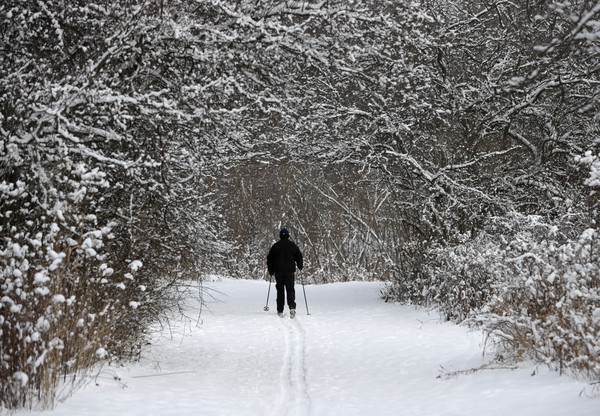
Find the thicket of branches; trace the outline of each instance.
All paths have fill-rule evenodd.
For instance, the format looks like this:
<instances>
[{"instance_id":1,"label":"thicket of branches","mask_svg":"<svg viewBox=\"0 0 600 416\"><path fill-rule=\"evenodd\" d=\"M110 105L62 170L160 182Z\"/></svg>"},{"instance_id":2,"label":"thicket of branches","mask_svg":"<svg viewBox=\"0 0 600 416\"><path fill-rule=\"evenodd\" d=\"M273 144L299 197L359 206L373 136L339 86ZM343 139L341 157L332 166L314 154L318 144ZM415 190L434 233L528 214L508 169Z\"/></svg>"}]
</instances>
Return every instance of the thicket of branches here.
<instances>
[{"instance_id":1,"label":"thicket of branches","mask_svg":"<svg viewBox=\"0 0 600 416\"><path fill-rule=\"evenodd\" d=\"M497 2L476 5L469 2L442 3L431 9L442 29L436 39L438 77L432 85L439 98L430 108L431 119L439 122L425 125L426 129L415 136L440 145L422 152L424 146L406 151L404 140L389 151L403 167L411 166L411 175L422 183L410 194L416 199L415 230L425 241L416 251L410 269L398 267L388 298L438 306L450 319L480 323L508 357L532 357L559 369L595 377L600 376L597 337L600 330L596 235L598 226L597 194L592 160L598 152L599 125L599 4L583 1L567 3ZM405 176L394 177L397 189L401 189Z\"/></svg>"},{"instance_id":2,"label":"thicket of branches","mask_svg":"<svg viewBox=\"0 0 600 416\"><path fill-rule=\"evenodd\" d=\"M310 283L355 280L387 279L386 273L397 257L395 250L402 246L389 191L381 181L351 167L339 167L330 170L315 166L290 163L279 166L249 164L238 169L233 177L223 181L221 191L229 200L225 206L228 227L226 234L227 240L235 242L237 248L226 263L226 267L235 276L246 278L266 278L265 254L278 237L280 227L289 227L292 236L301 246L307 261L303 275Z\"/></svg>"},{"instance_id":3,"label":"thicket of branches","mask_svg":"<svg viewBox=\"0 0 600 416\"><path fill-rule=\"evenodd\" d=\"M454 320L472 319L484 326L506 349L598 376L598 353L599 300L595 240L598 216L596 187L599 128L600 5L594 2L433 0L400 2L388 0L314 1L129 0L120 2L61 0L5 0L0 6L0 381L0 407L12 408L37 403L52 405L58 384L102 361L136 356L148 325L173 303L172 286L222 267L242 277L262 277L264 257L280 226L288 226L307 255L307 274L317 281L382 278L392 280L387 298L437 306Z\"/></svg>"},{"instance_id":4,"label":"thicket of branches","mask_svg":"<svg viewBox=\"0 0 600 416\"><path fill-rule=\"evenodd\" d=\"M149 325L172 301L171 287L177 279L199 276L205 264L216 261L228 247L216 235L217 215L210 190L219 171L215 133L204 127L214 121L203 115L204 106L190 104L201 77L216 76L211 58L196 63L196 70L190 71L192 55L180 53L188 47L160 17L160 2L70 2L5 1L0 7L0 32L2 36L0 68L1 169L1 229L0 369L1 373L0 406L12 408L38 402L43 406L52 406L60 380L80 381L73 377L98 362L135 357Z\"/></svg>"}]
</instances>

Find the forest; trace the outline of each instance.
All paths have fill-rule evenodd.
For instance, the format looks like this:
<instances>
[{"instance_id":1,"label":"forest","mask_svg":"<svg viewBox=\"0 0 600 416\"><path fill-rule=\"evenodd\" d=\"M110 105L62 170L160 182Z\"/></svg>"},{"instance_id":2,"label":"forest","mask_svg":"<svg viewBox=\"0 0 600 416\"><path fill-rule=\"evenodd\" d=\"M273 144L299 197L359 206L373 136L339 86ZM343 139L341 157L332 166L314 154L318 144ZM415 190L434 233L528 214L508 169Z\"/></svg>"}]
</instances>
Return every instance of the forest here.
<instances>
[{"instance_id":1,"label":"forest","mask_svg":"<svg viewBox=\"0 0 600 416\"><path fill-rule=\"evenodd\" d=\"M0 409L53 405L58 386L68 380L75 386L97 363L137 358L150 326L178 302L182 282L199 281L212 272L247 279L265 279L265 255L283 225L305 252L307 277L312 284L353 280L387 280L384 300L437 308L449 320L482 328L498 360L532 359L570 376L600 379L600 247L599 238L600 136L600 3L596 0L226 0L2 0L0 14Z\"/></svg>"}]
</instances>

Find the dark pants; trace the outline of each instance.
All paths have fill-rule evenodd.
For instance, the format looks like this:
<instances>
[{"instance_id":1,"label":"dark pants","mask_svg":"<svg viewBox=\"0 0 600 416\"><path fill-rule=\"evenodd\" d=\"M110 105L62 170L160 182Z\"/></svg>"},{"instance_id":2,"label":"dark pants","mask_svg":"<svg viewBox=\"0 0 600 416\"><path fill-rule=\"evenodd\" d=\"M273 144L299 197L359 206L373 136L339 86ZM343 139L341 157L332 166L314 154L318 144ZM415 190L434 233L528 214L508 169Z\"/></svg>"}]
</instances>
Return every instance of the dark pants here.
<instances>
[{"instance_id":1,"label":"dark pants","mask_svg":"<svg viewBox=\"0 0 600 416\"><path fill-rule=\"evenodd\" d=\"M296 309L295 297L294 278L294 273L275 273L276 282L277 298L277 309L278 313L282 313L284 310L284 306L285 294L287 291L287 303L290 309Z\"/></svg>"}]
</instances>

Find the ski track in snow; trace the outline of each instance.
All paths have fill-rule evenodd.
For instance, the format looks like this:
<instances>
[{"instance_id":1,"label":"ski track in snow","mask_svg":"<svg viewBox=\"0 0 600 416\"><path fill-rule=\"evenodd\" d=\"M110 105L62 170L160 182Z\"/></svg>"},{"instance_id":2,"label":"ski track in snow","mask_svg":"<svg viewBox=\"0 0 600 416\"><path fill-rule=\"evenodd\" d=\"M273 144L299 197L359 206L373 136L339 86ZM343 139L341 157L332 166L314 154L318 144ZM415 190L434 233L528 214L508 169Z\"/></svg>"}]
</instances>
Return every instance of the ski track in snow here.
<instances>
[{"instance_id":1,"label":"ski track in snow","mask_svg":"<svg viewBox=\"0 0 600 416\"><path fill-rule=\"evenodd\" d=\"M286 316L283 320L285 343L285 349L283 363L281 371L281 394L274 415L301 416L306 416L310 414L310 398L308 394L307 385L305 361L305 353L306 347L304 330L297 318L291 319Z\"/></svg>"}]
</instances>

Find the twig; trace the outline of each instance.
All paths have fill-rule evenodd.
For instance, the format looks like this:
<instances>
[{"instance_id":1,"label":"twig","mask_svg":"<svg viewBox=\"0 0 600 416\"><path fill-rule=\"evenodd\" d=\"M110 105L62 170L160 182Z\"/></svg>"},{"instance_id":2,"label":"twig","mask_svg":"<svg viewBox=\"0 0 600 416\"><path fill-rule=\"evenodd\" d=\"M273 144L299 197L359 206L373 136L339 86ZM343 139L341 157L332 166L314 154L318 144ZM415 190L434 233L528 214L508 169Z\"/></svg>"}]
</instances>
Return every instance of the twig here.
<instances>
[{"instance_id":1,"label":"twig","mask_svg":"<svg viewBox=\"0 0 600 416\"><path fill-rule=\"evenodd\" d=\"M130 377L132 378L143 378L156 377L172 375L184 374L195 373L198 371L181 371L177 372L173 372L157 374L145 375L135 376Z\"/></svg>"},{"instance_id":2,"label":"twig","mask_svg":"<svg viewBox=\"0 0 600 416\"><path fill-rule=\"evenodd\" d=\"M482 366L465 370L452 371L448 371L443 367L441 367L441 374L436 377L438 379L449 379L457 377L461 375L467 375L475 373L484 370L515 370L519 367L515 365L509 366L493 366L493 364L484 364Z\"/></svg>"}]
</instances>

